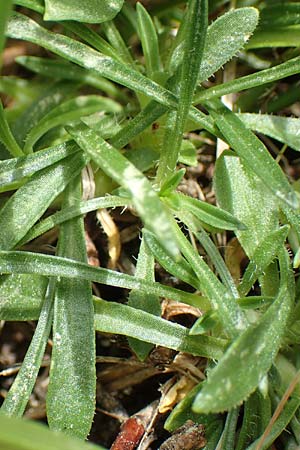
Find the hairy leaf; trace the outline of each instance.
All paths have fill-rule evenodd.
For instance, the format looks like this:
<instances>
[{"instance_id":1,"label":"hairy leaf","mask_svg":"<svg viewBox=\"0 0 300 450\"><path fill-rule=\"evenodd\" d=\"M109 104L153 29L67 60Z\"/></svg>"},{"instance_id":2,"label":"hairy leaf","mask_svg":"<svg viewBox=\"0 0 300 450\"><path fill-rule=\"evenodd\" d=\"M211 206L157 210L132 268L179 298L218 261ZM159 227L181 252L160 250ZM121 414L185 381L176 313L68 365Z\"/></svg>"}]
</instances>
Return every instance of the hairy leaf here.
<instances>
[{"instance_id":1,"label":"hairy leaf","mask_svg":"<svg viewBox=\"0 0 300 450\"><path fill-rule=\"evenodd\" d=\"M96 23L104 22L113 18L121 10L124 0L86 0L84 3L80 0L65 0L62 2L59 0L45 0L45 9L44 20L60 21L61 20L73 20L81 22Z\"/></svg>"}]
</instances>

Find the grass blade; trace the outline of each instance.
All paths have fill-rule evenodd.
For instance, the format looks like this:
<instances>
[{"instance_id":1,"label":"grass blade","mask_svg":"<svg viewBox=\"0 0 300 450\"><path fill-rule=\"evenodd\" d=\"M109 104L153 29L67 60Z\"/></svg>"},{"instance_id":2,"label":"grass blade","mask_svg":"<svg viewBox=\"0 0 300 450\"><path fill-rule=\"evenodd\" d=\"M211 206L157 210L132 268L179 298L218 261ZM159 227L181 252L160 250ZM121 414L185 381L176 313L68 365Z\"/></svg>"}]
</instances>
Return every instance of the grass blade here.
<instances>
[{"instance_id":1,"label":"grass blade","mask_svg":"<svg viewBox=\"0 0 300 450\"><path fill-rule=\"evenodd\" d=\"M92 130L85 126L68 130L80 147L101 167L103 171L128 191L131 200L144 223L147 229L153 232L165 249L171 254L175 256L179 253L177 244L172 232L172 223L166 209L153 189L149 180L131 163L117 150L101 138Z\"/></svg>"},{"instance_id":2,"label":"grass blade","mask_svg":"<svg viewBox=\"0 0 300 450\"><path fill-rule=\"evenodd\" d=\"M95 324L96 330L108 333L115 333L133 337L154 344L193 354L219 359L224 351L227 341L207 336L189 336L189 330L182 326L160 318L146 312L117 303L97 299L95 301Z\"/></svg>"},{"instance_id":3,"label":"grass blade","mask_svg":"<svg viewBox=\"0 0 300 450\"><path fill-rule=\"evenodd\" d=\"M51 429L63 431L67 434L85 439L90 431L95 409L95 390L96 386L95 357L94 314L92 300L92 294L90 282L76 279L64 279L57 280L54 309L53 336L53 345L50 372L50 379L47 396L47 417ZM86 248L83 223L83 219L79 217L68 221L61 226L58 247L58 254L64 257L86 262ZM64 203L65 207L77 206L81 197L81 188L80 177L76 177L68 186Z\"/></svg>"}]
</instances>

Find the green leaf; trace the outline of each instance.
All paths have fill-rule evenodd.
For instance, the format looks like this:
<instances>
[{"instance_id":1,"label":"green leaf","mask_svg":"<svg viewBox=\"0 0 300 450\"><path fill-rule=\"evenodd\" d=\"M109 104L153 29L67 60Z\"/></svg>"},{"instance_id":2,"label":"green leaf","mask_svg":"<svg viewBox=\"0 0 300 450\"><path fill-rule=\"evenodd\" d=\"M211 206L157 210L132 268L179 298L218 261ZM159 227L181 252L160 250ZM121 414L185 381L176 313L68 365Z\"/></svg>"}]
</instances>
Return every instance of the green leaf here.
<instances>
[{"instance_id":1,"label":"green leaf","mask_svg":"<svg viewBox=\"0 0 300 450\"><path fill-rule=\"evenodd\" d=\"M126 99L127 97L112 83L96 73L62 60L43 58L31 56L20 56L14 59L19 64L23 66L27 69L44 76L48 78L52 78L58 80L68 80L75 81L89 85L106 93L113 98Z\"/></svg>"},{"instance_id":2,"label":"green leaf","mask_svg":"<svg viewBox=\"0 0 300 450\"><path fill-rule=\"evenodd\" d=\"M0 69L1 71L2 63L2 53L5 41L5 34L6 24L11 12L12 6L12 0L7 0L1 5L0 18Z\"/></svg>"},{"instance_id":3,"label":"green leaf","mask_svg":"<svg viewBox=\"0 0 300 450\"><path fill-rule=\"evenodd\" d=\"M161 311L160 303L158 297L147 293L142 293L138 291L132 290L129 295L128 301L128 305L132 307L149 313L160 317ZM141 243L136 267L135 276L149 281L154 281L154 259L147 245L144 237L143 236ZM144 360L146 358L153 347L151 344L131 338L128 339L131 349L133 350L140 360Z\"/></svg>"},{"instance_id":4,"label":"green leaf","mask_svg":"<svg viewBox=\"0 0 300 450\"><path fill-rule=\"evenodd\" d=\"M300 70L300 57L296 57L283 63L268 69L262 70L260 72L245 76L201 91L195 95L193 102L195 104L199 104L206 100L216 97L220 97L231 93L238 92L275 81L293 75L298 74Z\"/></svg>"},{"instance_id":5,"label":"green leaf","mask_svg":"<svg viewBox=\"0 0 300 450\"><path fill-rule=\"evenodd\" d=\"M105 112L118 113L122 111L121 105L110 99L95 95L89 95L87 96L77 96L76 98L68 100L62 103L43 116L37 124L31 129L26 138L24 148L24 153L31 153L35 144L41 136L51 129L59 125L66 125L68 122L77 121L83 116L87 116L96 112Z\"/></svg>"},{"instance_id":6,"label":"green leaf","mask_svg":"<svg viewBox=\"0 0 300 450\"><path fill-rule=\"evenodd\" d=\"M1 276L0 281L1 292L0 301L0 320L13 320L18 321L37 320L45 295L48 282L47 278L37 275L31 275L13 274Z\"/></svg>"},{"instance_id":7,"label":"green leaf","mask_svg":"<svg viewBox=\"0 0 300 450\"><path fill-rule=\"evenodd\" d=\"M173 409L165 422L164 427L168 432L173 432L184 424L188 420L193 420L193 422L203 424L206 428L211 422L216 421L217 417L216 415L207 415L196 413L191 409L194 400L196 395L200 392L203 386L203 383L200 383L191 390L184 397Z\"/></svg>"},{"instance_id":8,"label":"green leaf","mask_svg":"<svg viewBox=\"0 0 300 450\"><path fill-rule=\"evenodd\" d=\"M44 0L13 0L13 3L16 5L25 6L23 7L28 8L39 13L43 13L44 11Z\"/></svg>"},{"instance_id":9,"label":"green leaf","mask_svg":"<svg viewBox=\"0 0 300 450\"><path fill-rule=\"evenodd\" d=\"M234 230L239 229L245 229L245 226L231 214L206 202L191 197L180 193L173 193L163 199L168 205L174 209L175 213L177 212L184 216L185 211L192 214L201 221L218 229Z\"/></svg>"},{"instance_id":10,"label":"green leaf","mask_svg":"<svg viewBox=\"0 0 300 450\"><path fill-rule=\"evenodd\" d=\"M262 133L275 139L289 146L295 150L300 152L300 140L299 129L300 121L298 118L282 117L273 115L263 114L257 114L243 113L237 115L248 128L257 132Z\"/></svg>"},{"instance_id":11,"label":"green leaf","mask_svg":"<svg viewBox=\"0 0 300 450\"><path fill-rule=\"evenodd\" d=\"M199 289L200 284L194 272L191 267L183 257L181 256L179 260L172 259L169 255L152 234L144 230L144 234L147 244L149 247L155 258L164 269L171 274L179 279L192 286L196 289Z\"/></svg>"},{"instance_id":12,"label":"green leaf","mask_svg":"<svg viewBox=\"0 0 300 450\"><path fill-rule=\"evenodd\" d=\"M268 234L265 238L255 249L252 256L251 260L248 265L239 286L239 292L241 296L245 296L249 291L257 279L262 275L265 270L271 263L277 255L279 250L282 246L287 236L289 230L289 226L284 226L277 230L276 230Z\"/></svg>"},{"instance_id":13,"label":"green leaf","mask_svg":"<svg viewBox=\"0 0 300 450\"><path fill-rule=\"evenodd\" d=\"M12 131L18 143L22 145L27 135L34 126L38 123L40 119L74 92L78 85L73 82L68 82L64 81L62 82L58 82L51 85L46 88L44 87L42 92L39 97L34 99L34 100L22 113L12 125Z\"/></svg>"},{"instance_id":14,"label":"green leaf","mask_svg":"<svg viewBox=\"0 0 300 450\"><path fill-rule=\"evenodd\" d=\"M79 278L85 280L93 281L104 284L129 289L134 289L153 294L162 297L166 297L202 308L202 299L198 295L186 292L155 282L150 282L136 278L132 276L107 269L97 268L80 262L54 256L28 252L8 251L0 251L0 273L5 274L13 273L28 274L37 274L47 276L51 276L71 278Z\"/></svg>"},{"instance_id":15,"label":"green leaf","mask_svg":"<svg viewBox=\"0 0 300 450\"><path fill-rule=\"evenodd\" d=\"M22 181L24 177L28 177L45 168L69 156L79 150L78 146L73 142L68 142L43 150L31 155L0 161L0 191L4 191L6 187L15 182Z\"/></svg>"},{"instance_id":16,"label":"green leaf","mask_svg":"<svg viewBox=\"0 0 300 450\"><path fill-rule=\"evenodd\" d=\"M198 227L200 228L195 232L194 230L195 235L207 253L209 257L214 265L223 283L232 294L234 298L239 296L239 295L237 290L233 279L230 272L225 263L218 249L206 231L202 227ZM193 230L193 224L190 225L188 220L184 223Z\"/></svg>"},{"instance_id":17,"label":"green leaf","mask_svg":"<svg viewBox=\"0 0 300 450\"><path fill-rule=\"evenodd\" d=\"M272 444L286 428L291 421L295 416L296 412L300 405L300 398L292 398L289 402L285 404L285 406L283 410L278 418L272 426L272 428L269 433L264 440L263 444L260 448L260 450L268 450ZM256 439L246 450L256 450L258 445L260 441L260 438Z\"/></svg>"},{"instance_id":18,"label":"green leaf","mask_svg":"<svg viewBox=\"0 0 300 450\"><path fill-rule=\"evenodd\" d=\"M108 302L97 298L95 301L95 326L96 330L107 333L114 333L133 337L154 344L197 355L219 359L223 353L227 341L209 336L189 336L189 330L182 326L160 318L148 313L128 306L113 302Z\"/></svg>"},{"instance_id":19,"label":"green leaf","mask_svg":"<svg viewBox=\"0 0 300 450\"><path fill-rule=\"evenodd\" d=\"M177 100L174 95L153 81L145 77L131 67L114 60L110 57L103 55L82 43L66 36L51 32L41 27L31 19L18 13L13 13L8 25L7 35L16 39L27 40L43 47L87 69L96 71L99 75L122 84L127 87L155 99L158 102L165 104L169 107L177 107Z\"/></svg>"},{"instance_id":20,"label":"green leaf","mask_svg":"<svg viewBox=\"0 0 300 450\"><path fill-rule=\"evenodd\" d=\"M23 245L28 242L34 239L57 225L81 215L85 215L89 212L97 210L97 209L115 207L121 206L122 207L127 206L128 202L126 201L128 200L121 197L113 196L108 196L91 199L87 201L81 201L78 205L67 208L60 210L37 223L34 227L32 227L29 231L19 243L19 246Z\"/></svg>"},{"instance_id":21,"label":"green leaf","mask_svg":"<svg viewBox=\"0 0 300 450\"><path fill-rule=\"evenodd\" d=\"M217 312L219 319L228 335L232 337L238 336L247 325L247 321L243 312L237 304L235 299L232 294L219 280L200 255L195 250L192 245L183 234L176 224L175 231L180 247L183 254L193 269L200 283L200 287L202 292L209 300L213 309Z\"/></svg>"},{"instance_id":22,"label":"green leaf","mask_svg":"<svg viewBox=\"0 0 300 450\"><path fill-rule=\"evenodd\" d=\"M24 154L22 150L16 141L11 131L6 119L3 108L2 102L0 100L0 140L11 154L11 155L16 157L21 156Z\"/></svg>"},{"instance_id":23,"label":"green leaf","mask_svg":"<svg viewBox=\"0 0 300 450\"><path fill-rule=\"evenodd\" d=\"M128 191L131 200L147 229L153 232L157 238L167 251L171 254L175 256L179 253L177 244L173 235L171 218L155 191L154 191L150 182L144 175L117 150L105 141L92 130L85 126L69 129L68 127L69 132L81 148L101 167L103 171Z\"/></svg>"},{"instance_id":24,"label":"green leaf","mask_svg":"<svg viewBox=\"0 0 300 450\"><path fill-rule=\"evenodd\" d=\"M299 26L294 26L290 27L277 27L274 29L269 29L257 30L247 44L246 48L249 49L259 48L276 47L298 47L300 44L300 30Z\"/></svg>"},{"instance_id":25,"label":"green leaf","mask_svg":"<svg viewBox=\"0 0 300 450\"><path fill-rule=\"evenodd\" d=\"M135 66L135 63L131 54L118 29L113 21L107 21L102 24L102 28L107 38L115 52L119 57L115 58L126 64Z\"/></svg>"},{"instance_id":26,"label":"green leaf","mask_svg":"<svg viewBox=\"0 0 300 450\"><path fill-rule=\"evenodd\" d=\"M0 425L1 429L0 434L0 445L3 449L10 450L41 450L41 443L44 450L104 450L104 448L67 436L63 433L55 432L57 433L52 432L44 425L35 421L12 418L8 418L1 414L0 419Z\"/></svg>"},{"instance_id":27,"label":"green leaf","mask_svg":"<svg viewBox=\"0 0 300 450\"><path fill-rule=\"evenodd\" d=\"M170 176L163 184L160 189L159 195L162 197L167 196L169 196L178 186L182 180L186 172L186 169L182 168L181 169L170 175Z\"/></svg>"},{"instance_id":28,"label":"green leaf","mask_svg":"<svg viewBox=\"0 0 300 450\"><path fill-rule=\"evenodd\" d=\"M117 13L121 10L124 0L89 0L83 3L81 0L65 0L62 2L59 0L45 0L45 9L44 20L58 21L63 20L73 20L81 22L94 23L102 23L115 17Z\"/></svg>"},{"instance_id":29,"label":"green leaf","mask_svg":"<svg viewBox=\"0 0 300 450\"><path fill-rule=\"evenodd\" d=\"M94 315L91 286L90 282L76 279L64 279L57 280L54 309L53 334L53 345L50 372L50 379L47 396L47 417L51 429L62 431L85 440L90 431L95 409L95 391L96 387ZM83 262L87 261L83 219L79 217L68 221L61 225L58 246L58 255ZM69 185L66 191L63 207L77 206L80 201L81 195L80 177L76 177Z\"/></svg>"},{"instance_id":30,"label":"green leaf","mask_svg":"<svg viewBox=\"0 0 300 450\"><path fill-rule=\"evenodd\" d=\"M285 2L282 4L272 4L270 5L266 4L264 8L261 9L260 14L260 28L267 27L279 27L284 26L295 25L300 24L300 5L296 3Z\"/></svg>"},{"instance_id":31,"label":"green leaf","mask_svg":"<svg viewBox=\"0 0 300 450\"><path fill-rule=\"evenodd\" d=\"M218 101L214 104L212 112L216 124L229 144L241 158L244 165L253 171L257 176L273 194L277 198L293 208L297 208L298 202L294 191L288 182L286 177L279 166L274 160L262 142L249 130L245 126L235 114Z\"/></svg>"},{"instance_id":32,"label":"green leaf","mask_svg":"<svg viewBox=\"0 0 300 450\"><path fill-rule=\"evenodd\" d=\"M63 161L59 161L53 165L42 170L33 175L31 179L14 193L5 204L0 211L0 225L1 229L0 244L0 249L11 249L20 241L35 223L43 214L60 192L62 192L71 179L75 177L80 172L87 162L87 159L80 153L66 157Z\"/></svg>"},{"instance_id":33,"label":"green leaf","mask_svg":"<svg viewBox=\"0 0 300 450\"><path fill-rule=\"evenodd\" d=\"M48 287L35 331L29 347L27 351L21 367L1 407L1 412L9 416L21 417L24 412L38 375L52 325L53 313L53 303L55 284L56 280L52 279L49 283Z\"/></svg>"},{"instance_id":34,"label":"green leaf","mask_svg":"<svg viewBox=\"0 0 300 450\"><path fill-rule=\"evenodd\" d=\"M206 413L228 410L238 405L252 393L269 370L276 356L282 342L292 305L293 300L290 293L289 285L293 280L292 272L290 272L289 256L284 251L284 256L281 256L280 267L282 276L281 285L277 298L257 323L248 327L231 345L217 365L209 374L208 379L203 389L196 398L193 407L194 411Z\"/></svg>"},{"instance_id":35,"label":"green leaf","mask_svg":"<svg viewBox=\"0 0 300 450\"><path fill-rule=\"evenodd\" d=\"M175 76L178 80L178 85L175 92L178 92L178 106L176 112L171 112L167 119L164 137L157 173L156 181L160 185L173 173L177 163L182 141L182 136L191 105L194 92L198 77L205 44L208 18L208 0L188 0L188 9L185 20L190 25L184 28L183 39L184 44L182 65Z\"/></svg>"},{"instance_id":36,"label":"green leaf","mask_svg":"<svg viewBox=\"0 0 300 450\"><path fill-rule=\"evenodd\" d=\"M257 25L258 21L258 11L254 8L242 8L234 9L223 14L208 27L204 51L199 73L198 82L206 80L210 77L235 55L245 44L250 37Z\"/></svg>"},{"instance_id":37,"label":"green leaf","mask_svg":"<svg viewBox=\"0 0 300 450\"><path fill-rule=\"evenodd\" d=\"M161 67L157 34L153 23L151 17L141 3L137 3L136 7L137 15L138 34L141 42L145 59L146 70L149 78L155 79L155 75L160 71Z\"/></svg>"},{"instance_id":38,"label":"green leaf","mask_svg":"<svg viewBox=\"0 0 300 450\"><path fill-rule=\"evenodd\" d=\"M232 152L225 151L218 159L216 165L214 179L214 186L218 203L221 207L231 213L248 228L245 230L236 230L235 232L248 257L251 259L255 250L272 232L278 228L278 209L276 199L258 177L252 171L248 170L246 165Z\"/></svg>"}]
</instances>

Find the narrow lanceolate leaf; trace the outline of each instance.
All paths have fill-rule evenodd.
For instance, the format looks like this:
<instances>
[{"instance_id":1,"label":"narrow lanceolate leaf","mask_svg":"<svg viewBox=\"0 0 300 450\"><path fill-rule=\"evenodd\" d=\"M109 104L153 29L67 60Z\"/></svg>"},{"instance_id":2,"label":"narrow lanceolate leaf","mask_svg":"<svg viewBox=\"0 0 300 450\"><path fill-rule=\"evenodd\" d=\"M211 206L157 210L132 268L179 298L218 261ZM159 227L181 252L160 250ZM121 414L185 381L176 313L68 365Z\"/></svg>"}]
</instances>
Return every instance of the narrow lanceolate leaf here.
<instances>
[{"instance_id":1,"label":"narrow lanceolate leaf","mask_svg":"<svg viewBox=\"0 0 300 450\"><path fill-rule=\"evenodd\" d=\"M180 258L178 261L170 257L159 243L152 233L144 231L144 235L148 246L153 254L155 258L164 269L174 276L197 289L199 289L200 284L192 268L182 256Z\"/></svg>"},{"instance_id":2,"label":"narrow lanceolate leaf","mask_svg":"<svg viewBox=\"0 0 300 450\"><path fill-rule=\"evenodd\" d=\"M51 429L63 431L70 435L85 439L90 431L94 414L95 404L96 375L95 370L95 348L94 315L91 286L90 282L76 279L63 279L57 281L55 300L53 328L53 345L50 372L50 379L47 396L47 418ZM86 248L83 222L83 218L79 217L68 221L61 226L58 247L59 255L81 261L86 262ZM80 202L81 194L80 176L71 182L66 191L64 205L68 207L75 206Z\"/></svg>"},{"instance_id":3,"label":"narrow lanceolate leaf","mask_svg":"<svg viewBox=\"0 0 300 450\"><path fill-rule=\"evenodd\" d=\"M226 211L216 207L208 203L191 197L180 193L173 193L166 198L166 203L170 205L174 209L175 213L177 211L184 215L184 211L189 212L201 221L216 228L231 230L241 229L245 229L245 226L237 219L231 214Z\"/></svg>"},{"instance_id":4,"label":"narrow lanceolate leaf","mask_svg":"<svg viewBox=\"0 0 300 450\"><path fill-rule=\"evenodd\" d=\"M283 226L278 230L271 232L256 248L243 276L242 280L239 286L239 292L241 296L245 296L248 293L252 286L259 277L274 259L282 246L287 236L289 230L289 226Z\"/></svg>"},{"instance_id":5,"label":"narrow lanceolate leaf","mask_svg":"<svg viewBox=\"0 0 300 450\"><path fill-rule=\"evenodd\" d=\"M87 116L96 112L105 112L118 113L122 110L121 105L110 99L95 95L88 96L79 96L73 99L68 100L51 110L49 113L42 117L40 121L31 129L26 138L24 148L24 153L29 153L33 151L33 147L40 137L52 128L73 121L77 121L82 117Z\"/></svg>"},{"instance_id":6,"label":"narrow lanceolate leaf","mask_svg":"<svg viewBox=\"0 0 300 450\"><path fill-rule=\"evenodd\" d=\"M29 56L21 56L14 59L17 63L36 73L40 74L48 78L49 77L59 80L70 80L84 83L109 94L111 97L123 99L126 97L114 84L100 76L98 74L75 65L63 60L54 59Z\"/></svg>"},{"instance_id":7,"label":"narrow lanceolate leaf","mask_svg":"<svg viewBox=\"0 0 300 450\"><path fill-rule=\"evenodd\" d=\"M27 135L30 131L39 121L42 117L58 105L74 92L78 85L78 83L64 81L60 81L51 85L46 88L44 87L41 93L22 113L12 125L12 131L18 143L23 145L23 143Z\"/></svg>"},{"instance_id":8,"label":"narrow lanceolate leaf","mask_svg":"<svg viewBox=\"0 0 300 450\"><path fill-rule=\"evenodd\" d=\"M257 114L243 113L237 115L242 121L246 127L257 132L262 133L275 139L289 146L295 150L300 152L300 141L299 128L300 122L299 118L282 117L273 115L263 114Z\"/></svg>"},{"instance_id":9,"label":"narrow lanceolate leaf","mask_svg":"<svg viewBox=\"0 0 300 450\"><path fill-rule=\"evenodd\" d=\"M59 0L45 0L45 9L44 20L60 21L61 20L73 20L81 22L94 23L102 23L115 17L117 13L121 10L124 0L91 0L83 3L79 0L65 0L62 2Z\"/></svg>"},{"instance_id":10,"label":"narrow lanceolate leaf","mask_svg":"<svg viewBox=\"0 0 300 450\"><path fill-rule=\"evenodd\" d=\"M1 100L0 102L0 140L5 146L12 156L18 157L23 155L23 152L19 145L16 141L10 129L6 119L5 116L3 106Z\"/></svg>"},{"instance_id":11,"label":"narrow lanceolate leaf","mask_svg":"<svg viewBox=\"0 0 300 450\"><path fill-rule=\"evenodd\" d=\"M66 143L43 150L32 155L24 156L0 161L0 191L4 190L7 185L8 187L11 183L23 180L26 177L30 176L43 169L63 159L77 151L80 151L77 145L73 142Z\"/></svg>"},{"instance_id":12,"label":"narrow lanceolate leaf","mask_svg":"<svg viewBox=\"0 0 300 450\"><path fill-rule=\"evenodd\" d=\"M102 169L107 174L128 191L132 202L148 230L152 231L167 251L174 255L178 255L178 247L172 231L172 223L168 213L148 179L127 159L117 150L105 141L91 129L84 125L80 127L68 129L69 132L78 144Z\"/></svg>"},{"instance_id":13,"label":"narrow lanceolate leaf","mask_svg":"<svg viewBox=\"0 0 300 450\"><path fill-rule=\"evenodd\" d=\"M272 232L278 228L278 209L277 200L261 180L232 152L225 151L217 160L214 177L214 186L218 203L221 207L232 214L248 227L245 230L237 229L235 233L249 258L251 259L255 250Z\"/></svg>"},{"instance_id":14,"label":"narrow lanceolate leaf","mask_svg":"<svg viewBox=\"0 0 300 450\"><path fill-rule=\"evenodd\" d=\"M296 418L295 415L300 405L300 400L298 396L289 400L285 405L283 410L277 419L273 424L269 433L262 441L261 437L256 440L250 445L245 450L255 450L259 447L259 450L267 450L271 447L273 442L280 436L280 434L284 432L291 421Z\"/></svg>"},{"instance_id":15,"label":"narrow lanceolate leaf","mask_svg":"<svg viewBox=\"0 0 300 450\"><path fill-rule=\"evenodd\" d=\"M277 163L273 159L264 145L251 131L247 129L237 116L220 102L214 102L212 113L216 124L229 144L241 158L244 164L255 173L272 193L280 200L292 207L297 209L298 201L294 191L290 185L286 177Z\"/></svg>"},{"instance_id":16,"label":"narrow lanceolate leaf","mask_svg":"<svg viewBox=\"0 0 300 450\"><path fill-rule=\"evenodd\" d=\"M156 345L161 345L165 347L193 354L219 359L223 353L227 343L225 340L206 336L189 336L189 330L184 327L148 313L131 307L113 302L108 302L97 298L95 301L95 326L96 330L109 333L115 333L129 336L149 342Z\"/></svg>"},{"instance_id":17,"label":"narrow lanceolate leaf","mask_svg":"<svg viewBox=\"0 0 300 450\"><path fill-rule=\"evenodd\" d=\"M257 323L248 327L232 344L218 364L210 373L207 381L203 389L196 398L193 407L194 411L207 413L228 410L240 404L253 392L270 368L282 343L293 301L289 286L294 281L291 275L288 254L281 255L280 267L282 276L281 285L277 298Z\"/></svg>"},{"instance_id":18,"label":"narrow lanceolate leaf","mask_svg":"<svg viewBox=\"0 0 300 450\"><path fill-rule=\"evenodd\" d=\"M177 97L153 81L145 77L141 74L130 67L115 60L110 57L103 55L82 43L66 36L51 32L41 27L35 22L27 17L14 12L8 24L7 35L11 37L29 41L41 46L63 57L68 60L88 69L95 70L99 75L117 82L129 88L155 99L157 102L165 104L169 107L177 107Z\"/></svg>"},{"instance_id":19,"label":"narrow lanceolate leaf","mask_svg":"<svg viewBox=\"0 0 300 450\"><path fill-rule=\"evenodd\" d=\"M209 99L216 97L220 97L229 93L238 92L275 81L299 73L300 69L300 57L296 57L283 63L268 69L262 70L260 72L245 76L202 91L196 94L192 103L197 104Z\"/></svg>"},{"instance_id":20,"label":"narrow lanceolate leaf","mask_svg":"<svg viewBox=\"0 0 300 450\"><path fill-rule=\"evenodd\" d=\"M258 20L258 11L254 8L242 8L234 9L222 15L208 27L204 51L199 73L198 82L202 82L210 77L236 54L245 44L257 26Z\"/></svg>"},{"instance_id":21,"label":"narrow lanceolate leaf","mask_svg":"<svg viewBox=\"0 0 300 450\"><path fill-rule=\"evenodd\" d=\"M232 295L220 281L217 277L195 250L193 247L183 234L176 224L175 231L180 247L183 254L193 269L200 283L200 289L204 295L208 298L213 308L217 313L219 319L229 336L234 337L238 336L247 326L247 321L243 312L237 304L235 299Z\"/></svg>"},{"instance_id":22,"label":"narrow lanceolate leaf","mask_svg":"<svg viewBox=\"0 0 300 450\"><path fill-rule=\"evenodd\" d=\"M15 273L24 274L37 274L47 276L52 276L70 278L79 278L85 280L94 281L103 284L129 289L134 289L153 294L162 297L168 297L175 300L187 303L200 308L203 306L202 299L198 295L186 292L155 282L152 283L129 275L117 272L111 270L93 267L87 264L69 259L28 252L8 251L0 251L0 273L5 274Z\"/></svg>"},{"instance_id":23,"label":"narrow lanceolate leaf","mask_svg":"<svg viewBox=\"0 0 300 450\"><path fill-rule=\"evenodd\" d=\"M148 77L153 79L156 73L160 70L161 66L159 51L158 40L156 30L151 18L147 11L142 5L141 3L137 3L136 9L137 11L137 18L138 32L141 42L145 59L145 63Z\"/></svg>"},{"instance_id":24,"label":"narrow lanceolate leaf","mask_svg":"<svg viewBox=\"0 0 300 450\"><path fill-rule=\"evenodd\" d=\"M90 200L80 202L78 205L65 208L49 216L45 219L40 221L32 228L30 230L19 243L19 247L20 246L32 240L56 226L66 221L78 216L87 214L89 212L104 208L125 207L128 205L128 200L122 197L112 196L106 196L104 197L94 198Z\"/></svg>"},{"instance_id":25,"label":"narrow lanceolate leaf","mask_svg":"<svg viewBox=\"0 0 300 450\"><path fill-rule=\"evenodd\" d=\"M161 184L172 174L176 166L182 141L182 136L192 101L194 91L197 81L205 43L208 18L208 4L207 0L190 0L188 3L188 10L186 20L189 26L185 28L183 59L182 64L179 70L178 78L179 82L178 87L178 107L175 113L171 112L166 128L157 174L157 181Z\"/></svg>"},{"instance_id":26,"label":"narrow lanceolate leaf","mask_svg":"<svg viewBox=\"0 0 300 450\"><path fill-rule=\"evenodd\" d=\"M44 299L42 308L34 334L21 367L9 391L1 408L1 412L8 416L21 417L24 412L35 383L40 367L52 325L53 313L53 304L55 284L56 280L52 279L49 283L47 292Z\"/></svg>"},{"instance_id":27,"label":"narrow lanceolate leaf","mask_svg":"<svg viewBox=\"0 0 300 450\"><path fill-rule=\"evenodd\" d=\"M89 443L67 436L63 433L52 433L47 427L36 421L32 421L14 418L8 418L1 414L0 421L0 426L1 430L0 435L0 447L7 450L40 450L42 443L43 450L53 450L54 448L57 450L105 450L103 447Z\"/></svg>"},{"instance_id":28,"label":"narrow lanceolate leaf","mask_svg":"<svg viewBox=\"0 0 300 450\"><path fill-rule=\"evenodd\" d=\"M58 162L49 168L44 169L36 173L29 181L16 191L12 197L8 200L0 212L0 225L1 229L0 244L0 249L11 249L20 241L35 223L44 213L51 203L73 178L80 172L88 161L80 151L78 154L72 155Z\"/></svg>"},{"instance_id":29,"label":"narrow lanceolate leaf","mask_svg":"<svg viewBox=\"0 0 300 450\"><path fill-rule=\"evenodd\" d=\"M128 301L128 305L132 307L149 313L160 317L161 311L160 303L158 297L147 293L142 293L138 291L132 290L129 295ZM144 236L143 237L141 243L136 267L135 276L146 280L152 282L154 281L154 259L146 243ZM131 338L127 339L131 348L136 354L140 360L144 360L147 356L152 348L151 344Z\"/></svg>"}]
</instances>

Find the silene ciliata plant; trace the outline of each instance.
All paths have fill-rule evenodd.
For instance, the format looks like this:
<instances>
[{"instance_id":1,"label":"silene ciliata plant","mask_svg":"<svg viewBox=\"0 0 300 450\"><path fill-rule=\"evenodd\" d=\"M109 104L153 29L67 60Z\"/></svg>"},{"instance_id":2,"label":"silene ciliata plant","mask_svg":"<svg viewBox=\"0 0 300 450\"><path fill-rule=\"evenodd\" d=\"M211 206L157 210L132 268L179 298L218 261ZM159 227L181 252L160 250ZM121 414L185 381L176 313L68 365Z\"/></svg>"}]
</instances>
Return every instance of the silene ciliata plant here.
<instances>
[{"instance_id":1,"label":"silene ciliata plant","mask_svg":"<svg viewBox=\"0 0 300 450\"><path fill-rule=\"evenodd\" d=\"M0 41L3 69L0 85L2 100L0 111L0 182L1 198L0 221L0 318L2 323L36 321L34 334L18 373L2 387L0 447L15 450L101 448L84 442L90 433L96 409L96 362L101 356L96 350L95 335L125 335L134 361L147 363L149 352L162 347L193 358L195 370L203 375L187 387L181 400L176 395L164 419L164 427L170 434L189 422L202 427L204 449L251 450L300 448L299 327L300 315L297 271L300 261L299 185L290 168L300 148L299 120L295 106L299 93L300 3L274 0L165 0L140 3L127 0L2 0L0 12ZM136 258L135 273L115 268L120 248L105 226L110 211L117 207L138 217L139 249L131 249ZM46 402L48 429L19 419L24 413L38 377L49 338L52 346ZM97 217L108 237L109 264L99 267L88 264L85 219ZM206 151L213 162L213 190L196 182L198 195L184 190L187 178L196 172ZM194 318L192 326L183 326L162 316L161 300L170 299ZM6 46L22 41L35 45L32 57L29 44L23 44L24 54L16 57L17 72L6 72ZM126 300L100 298L103 285L129 291ZM156 267L174 283L154 281ZM185 448L178 433L177 450ZM162 448L174 448L166 441Z\"/></svg>"}]
</instances>

